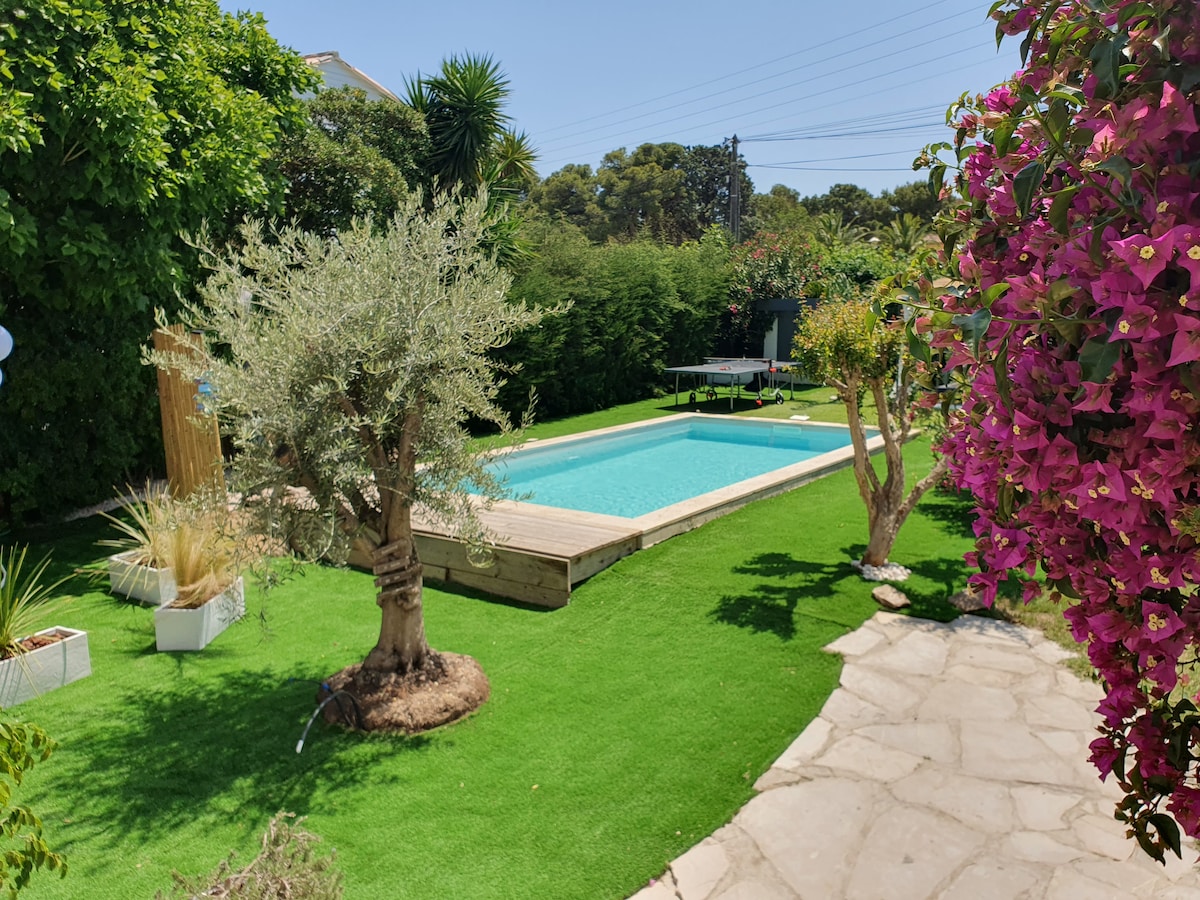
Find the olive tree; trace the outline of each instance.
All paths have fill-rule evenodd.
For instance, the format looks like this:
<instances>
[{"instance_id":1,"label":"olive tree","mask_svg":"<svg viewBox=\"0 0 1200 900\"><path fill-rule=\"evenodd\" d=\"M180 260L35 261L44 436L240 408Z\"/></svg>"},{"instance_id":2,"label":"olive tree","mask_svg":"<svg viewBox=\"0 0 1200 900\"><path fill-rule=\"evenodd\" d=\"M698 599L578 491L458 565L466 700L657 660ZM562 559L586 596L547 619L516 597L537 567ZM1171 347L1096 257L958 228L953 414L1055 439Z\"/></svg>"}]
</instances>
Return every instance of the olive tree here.
<instances>
[{"instance_id":1,"label":"olive tree","mask_svg":"<svg viewBox=\"0 0 1200 900\"><path fill-rule=\"evenodd\" d=\"M422 683L454 681L461 658L429 649L423 623L421 563L414 540L412 516L416 504L478 544L481 535L469 485L494 499L502 487L484 471L464 425L469 420L506 424L494 401L499 383L490 352L543 314L506 300L510 278L481 247L488 221L485 198L465 201L453 194L435 197L426 212L419 197L409 197L386 229L359 222L332 241L293 229L265 233L253 222L243 228L239 250L208 256L213 273L192 311L192 324L204 332L213 350L204 371L237 449L233 482L240 487L249 519L261 533L290 541L306 550L347 549L351 540L370 553L382 616L379 640L363 661L329 682L349 686L363 704L366 727L417 729L440 723L399 721L384 714L389 692L406 675ZM187 365L183 359L157 357L155 362ZM484 687L475 705L486 697L486 680L470 660ZM373 717L371 697L379 698L379 717ZM320 532L329 539L319 546L312 537Z\"/></svg>"},{"instance_id":2,"label":"olive tree","mask_svg":"<svg viewBox=\"0 0 1200 900\"><path fill-rule=\"evenodd\" d=\"M904 322L881 320L876 312L877 305L862 297L828 301L807 313L798 328L793 354L800 370L834 388L847 411L854 454L854 471L859 491L868 511L869 539L860 566L885 566L899 530L924 493L944 476L948 468L945 459L937 460L930 472L908 489L902 445L911 431L918 406L913 402L916 379L928 377L928 372L920 370L908 353ZM883 445L884 472L882 481L870 459L864 402L868 394L873 401Z\"/></svg>"}]
</instances>

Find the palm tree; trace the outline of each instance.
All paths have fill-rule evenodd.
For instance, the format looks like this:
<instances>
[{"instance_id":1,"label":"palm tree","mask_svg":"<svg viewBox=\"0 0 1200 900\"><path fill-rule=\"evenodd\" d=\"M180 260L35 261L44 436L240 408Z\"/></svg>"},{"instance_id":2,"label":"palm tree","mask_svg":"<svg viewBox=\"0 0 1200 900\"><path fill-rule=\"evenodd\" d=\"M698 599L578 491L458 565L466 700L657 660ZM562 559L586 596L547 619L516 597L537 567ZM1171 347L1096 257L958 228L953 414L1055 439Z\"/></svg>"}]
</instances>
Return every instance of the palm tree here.
<instances>
[{"instance_id":1,"label":"palm tree","mask_svg":"<svg viewBox=\"0 0 1200 900\"><path fill-rule=\"evenodd\" d=\"M906 256L910 256L917 251L930 231L928 223L912 213L906 213L896 218L885 228L878 231L877 236L884 244L898 254Z\"/></svg>"},{"instance_id":2,"label":"palm tree","mask_svg":"<svg viewBox=\"0 0 1200 900\"><path fill-rule=\"evenodd\" d=\"M849 246L864 241L870 232L863 226L854 224L853 220L846 222L839 211L829 211L813 218L811 227L813 236L816 241L827 246Z\"/></svg>"},{"instance_id":3,"label":"palm tree","mask_svg":"<svg viewBox=\"0 0 1200 900\"><path fill-rule=\"evenodd\" d=\"M510 118L503 111L503 104L509 93L508 81L491 57L468 55L446 58L439 75L417 78L406 83L406 101L425 118L431 142L430 173L435 179L439 190L462 189L473 193L481 185L484 168L494 156Z\"/></svg>"},{"instance_id":4,"label":"palm tree","mask_svg":"<svg viewBox=\"0 0 1200 900\"><path fill-rule=\"evenodd\" d=\"M425 117L431 148L427 173L431 181L429 194L453 191L466 198L485 191L487 196L485 245L503 264L529 253L518 235L521 222L511 209L511 202L526 192L537 179L533 165L536 155L526 135L508 130L509 117L502 109L509 92L509 82L491 57L467 54L444 59L439 76L419 77L406 83L406 102Z\"/></svg>"}]
</instances>

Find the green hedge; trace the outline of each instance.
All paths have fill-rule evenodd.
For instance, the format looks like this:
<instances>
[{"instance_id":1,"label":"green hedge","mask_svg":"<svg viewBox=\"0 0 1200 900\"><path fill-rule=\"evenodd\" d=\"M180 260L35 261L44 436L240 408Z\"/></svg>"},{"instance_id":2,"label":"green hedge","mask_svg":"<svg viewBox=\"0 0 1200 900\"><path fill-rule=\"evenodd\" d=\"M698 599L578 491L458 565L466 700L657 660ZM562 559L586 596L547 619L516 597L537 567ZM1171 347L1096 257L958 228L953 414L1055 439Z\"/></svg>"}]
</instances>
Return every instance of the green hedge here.
<instances>
[{"instance_id":1,"label":"green hedge","mask_svg":"<svg viewBox=\"0 0 1200 900\"><path fill-rule=\"evenodd\" d=\"M501 405L516 417L526 408L531 388L537 393L536 416L540 420L597 410L651 396L662 385L665 366L696 362L711 350L720 313L728 304L729 279L727 243L719 232L712 232L700 242L671 248L648 242L593 245L573 226L551 226L536 238L536 255L518 277L509 295L514 299L545 307L569 304L569 309L522 334L499 354L509 366L519 366L501 390Z\"/></svg>"}]
</instances>

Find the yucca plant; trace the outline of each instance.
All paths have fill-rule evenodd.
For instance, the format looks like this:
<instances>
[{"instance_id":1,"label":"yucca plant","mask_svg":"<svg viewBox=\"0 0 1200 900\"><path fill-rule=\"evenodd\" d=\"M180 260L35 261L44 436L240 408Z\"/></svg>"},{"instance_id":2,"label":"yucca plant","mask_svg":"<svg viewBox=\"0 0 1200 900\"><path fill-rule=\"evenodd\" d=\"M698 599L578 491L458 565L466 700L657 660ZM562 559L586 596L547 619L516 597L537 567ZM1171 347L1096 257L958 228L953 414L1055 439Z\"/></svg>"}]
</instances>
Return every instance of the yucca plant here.
<instances>
[{"instance_id":1,"label":"yucca plant","mask_svg":"<svg viewBox=\"0 0 1200 900\"><path fill-rule=\"evenodd\" d=\"M99 544L130 554L130 562L154 568L166 568L171 566L171 552L178 515L178 505L165 487L152 488L148 485L141 500L131 488L127 498L120 503L125 517L117 517L105 512L101 513L122 536L101 540Z\"/></svg>"},{"instance_id":2,"label":"yucca plant","mask_svg":"<svg viewBox=\"0 0 1200 900\"><path fill-rule=\"evenodd\" d=\"M5 553L0 549L0 639L0 658L18 657L27 650L20 642L37 630L37 626L47 615L60 607L66 599L55 596L55 590L71 577L69 575L49 584L43 582L50 563L49 554L27 571L25 567L28 547L18 548L14 545Z\"/></svg>"}]
</instances>

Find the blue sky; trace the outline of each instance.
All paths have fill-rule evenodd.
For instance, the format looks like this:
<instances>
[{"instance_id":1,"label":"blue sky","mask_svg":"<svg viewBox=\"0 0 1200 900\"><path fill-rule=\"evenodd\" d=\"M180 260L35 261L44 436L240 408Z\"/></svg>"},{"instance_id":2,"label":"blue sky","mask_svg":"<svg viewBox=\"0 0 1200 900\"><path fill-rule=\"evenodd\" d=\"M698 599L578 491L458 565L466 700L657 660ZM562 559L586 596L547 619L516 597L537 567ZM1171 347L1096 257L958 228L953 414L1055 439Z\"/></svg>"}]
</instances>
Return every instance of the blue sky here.
<instances>
[{"instance_id":1,"label":"blue sky","mask_svg":"<svg viewBox=\"0 0 1200 900\"><path fill-rule=\"evenodd\" d=\"M463 52L492 55L510 78L509 109L515 128L526 131L539 152L538 169L543 177L571 162L597 166L608 150L646 143L717 144L736 133L757 192L781 182L808 196L840 182L857 184L875 193L925 176L911 171L911 160L927 142L948 139L944 109L964 91L977 93L1008 77L1018 66L1017 40L1008 38L997 52L986 0L858 0L836 3L801 0L741 0L736 3L611 0L604 4L510 2L396 3L379 0L341 0L336 5L314 0L220 0L226 10L250 8L263 13L276 39L304 53L337 50L342 58L400 95L406 77L436 71L444 57Z\"/></svg>"}]
</instances>

